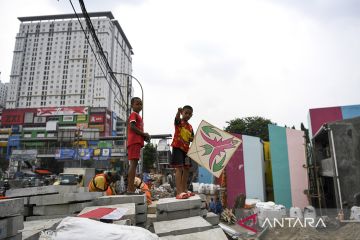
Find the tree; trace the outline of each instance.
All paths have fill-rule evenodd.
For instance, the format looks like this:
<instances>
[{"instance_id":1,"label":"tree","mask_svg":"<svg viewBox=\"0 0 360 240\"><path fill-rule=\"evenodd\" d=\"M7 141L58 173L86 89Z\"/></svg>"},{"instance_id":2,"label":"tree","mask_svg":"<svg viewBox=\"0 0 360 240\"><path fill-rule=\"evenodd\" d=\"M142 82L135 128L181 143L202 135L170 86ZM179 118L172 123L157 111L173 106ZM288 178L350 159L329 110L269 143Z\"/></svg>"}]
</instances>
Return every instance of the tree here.
<instances>
[{"instance_id":1,"label":"tree","mask_svg":"<svg viewBox=\"0 0 360 240\"><path fill-rule=\"evenodd\" d=\"M156 159L156 146L151 143L147 143L144 147L143 152L143 164L144 170L148 170L151 168L153 168L153 165Z\"/></svg>"},{"instance_id":2,"label":"tree","mask_svg":"<svg viewBox=\"0 0 360 240\"><path fill-rule=\"evenodd\" d=\"M225 122L229 125L225 127L225 131L232 133L236 133L241 134L258 137L265 141L269 141L268 124L277 124L272 122L271 121L271 120L263 118L263 117L256 116L254 117L236 118L236 119Z\"/></svg>"}]
</instances>

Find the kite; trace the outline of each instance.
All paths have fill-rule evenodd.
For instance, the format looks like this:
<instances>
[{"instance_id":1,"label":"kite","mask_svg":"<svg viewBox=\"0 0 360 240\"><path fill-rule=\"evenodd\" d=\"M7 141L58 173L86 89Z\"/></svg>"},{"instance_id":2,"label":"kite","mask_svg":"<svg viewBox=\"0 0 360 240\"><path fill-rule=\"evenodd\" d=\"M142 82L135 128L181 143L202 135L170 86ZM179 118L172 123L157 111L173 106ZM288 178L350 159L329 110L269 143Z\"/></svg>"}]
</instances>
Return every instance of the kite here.
<instances>
[{"instance_id":1,"label":"kite","mask_svg":"<svg viewBox=\"0 0 360 240\"><path fill-rule=\"evenodd\" d=\"M212 174L217 177L219 177L230 159L242 142L241 140L231 134L219 129L207 122L203 120L200 124L196 133L193 141L187 154L187 156L208 170Z\"/></svg>"}]
</instances>

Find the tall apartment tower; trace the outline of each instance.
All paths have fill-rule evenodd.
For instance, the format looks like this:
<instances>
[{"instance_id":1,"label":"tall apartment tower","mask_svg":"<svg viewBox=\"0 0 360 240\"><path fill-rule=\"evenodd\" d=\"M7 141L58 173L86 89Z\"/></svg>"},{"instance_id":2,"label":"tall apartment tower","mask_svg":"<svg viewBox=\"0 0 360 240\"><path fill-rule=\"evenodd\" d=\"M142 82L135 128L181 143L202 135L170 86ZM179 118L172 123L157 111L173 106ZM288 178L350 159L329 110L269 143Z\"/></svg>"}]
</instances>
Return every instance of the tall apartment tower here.
<instances>
[{"instance_id":1,"label":"tall apartment tower","mask_svg":"<svg viewBox=\"0 0 360 240\"><path fill-rule=\"evenodd\" d=\"M132 91L128 91L131 87L131 83L126 75L115 75L121 87L121 92L110 76L103 62L99 56L82 14L79 14L81 25L75 14L58 15L37 16L29 17L19 17L20 23L19 32L16 37L8 94L6 104L6 108L20 108L53 107L78 106L105 107L113 111L122 119L126 119L126 113L129 96ZM132 74L132 48L120 25L111 12L95 12L89 14L92 24L113 72ZM86 37L89 37L90 45Z\"/></svg>"},{"instance_id":2,"label":"tall apartment tower","mask_svg":"<svg viewBox=\"0 0 360 240\"><path fill-rule=\"evenodd\" d=\"M8 83L2 83L0 78L0 108L5 108L6 101L7 95Z\"/></svg>"}]
</instances>

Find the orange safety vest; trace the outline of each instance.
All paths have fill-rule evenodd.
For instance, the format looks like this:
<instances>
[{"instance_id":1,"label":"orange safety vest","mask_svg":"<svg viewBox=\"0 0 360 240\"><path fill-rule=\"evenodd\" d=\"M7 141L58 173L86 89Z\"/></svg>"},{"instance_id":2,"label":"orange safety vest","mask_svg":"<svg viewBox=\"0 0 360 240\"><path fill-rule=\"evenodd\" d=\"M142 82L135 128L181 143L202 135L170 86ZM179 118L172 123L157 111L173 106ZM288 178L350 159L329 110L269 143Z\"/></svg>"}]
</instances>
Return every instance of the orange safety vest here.
<instances>
[{"instance_id":1,"label":"orange safety vest","mask_svg":"<svg viewBox=\"0 0 360 240\"><path fill-rule=\"evenodd\" d=\"M90 181L88 186L89 190L89 192L106 192L106 195L114 195L114 194L108 182L108 179L106 175L104 174L98 174ZM105 181L104 184L104 189L99 188L96 184L96 178L98 177L103 177Z\"/></svg>"}]
</instances>

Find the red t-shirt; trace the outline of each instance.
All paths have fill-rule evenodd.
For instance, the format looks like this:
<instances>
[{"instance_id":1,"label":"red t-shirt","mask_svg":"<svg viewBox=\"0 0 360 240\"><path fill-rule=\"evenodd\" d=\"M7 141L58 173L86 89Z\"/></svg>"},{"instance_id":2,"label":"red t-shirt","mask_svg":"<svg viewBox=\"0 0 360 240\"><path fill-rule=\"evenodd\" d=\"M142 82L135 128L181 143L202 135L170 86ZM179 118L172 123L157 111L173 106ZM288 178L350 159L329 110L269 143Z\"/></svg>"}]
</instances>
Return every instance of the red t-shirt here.
<instances>
[{"instance_id":1,"label":"red t-shirt","mask_svg":"<svg viewBox=\"0 0 360 240\"><path fill-rule=\"evenodd\" d=\"M189 149L190 142L193 140L194 136L194 134L192 126L187 122L183 120L178 121L178 120L175 119L175 132L172 144L170 145L173 147L174 147L178 148L187 153Z\"/></svg>"},{"instance_id":2,"label":"red t-shirt","mask_svg":"<svg viewBox=\"0 0 360 240\"><path fill-rule=\"evenodd\" d=\"M135 122L135 126L142 131L143 131L144 127L143 121L141 117L138 113L134 112L132 112L129 117L128 122L128 129L127 146L129 146L135 144L141 144L141 146L144 146L144 137L140 135L139 135L132 130L131 127L130 128L132 122Z\"/></svg>"}]
</instances>

